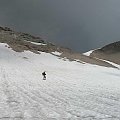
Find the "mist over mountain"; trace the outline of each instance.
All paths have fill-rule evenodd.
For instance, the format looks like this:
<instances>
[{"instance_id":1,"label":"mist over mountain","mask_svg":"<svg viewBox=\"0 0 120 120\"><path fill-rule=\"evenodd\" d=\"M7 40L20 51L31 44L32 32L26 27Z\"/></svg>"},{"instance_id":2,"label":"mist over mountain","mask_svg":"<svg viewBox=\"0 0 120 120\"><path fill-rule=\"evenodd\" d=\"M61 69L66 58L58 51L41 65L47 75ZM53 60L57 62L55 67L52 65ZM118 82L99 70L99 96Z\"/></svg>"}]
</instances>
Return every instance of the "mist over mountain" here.
<instances>
[{"instance_id":1,"label":"mist over mountain","mask_svg":"<svg viewBox=\"0 0 120 120\"><path fill-rule=\"evenodd\" d=\"M1 25L10 27L16 30L17 31L25 31L23 32L34 34L32 35L42 36L42 38L48 41L62 46L71 48L72 50L80 52L84 52L88 51L92 49L96 49L103 46L116 41L120 40L120 33L119 35L120 28L120 17L119 13L120 9L120 1L118 0L73 0L38 0L11 0L13 1L5 0L0 0L0 23Z\"/></svg>"}]
</instances>

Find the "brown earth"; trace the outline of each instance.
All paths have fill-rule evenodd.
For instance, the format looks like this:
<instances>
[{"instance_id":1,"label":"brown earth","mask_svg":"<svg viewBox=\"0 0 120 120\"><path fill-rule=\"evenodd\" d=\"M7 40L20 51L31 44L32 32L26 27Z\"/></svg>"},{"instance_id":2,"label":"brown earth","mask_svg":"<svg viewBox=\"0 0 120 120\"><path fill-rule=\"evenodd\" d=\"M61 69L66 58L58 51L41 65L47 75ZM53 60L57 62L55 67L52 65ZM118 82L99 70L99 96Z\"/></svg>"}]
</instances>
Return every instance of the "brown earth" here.
<instances>
[{"instance_id":1,"label":"brown earth","mask_svg":"<svg viewBox=\"0 0 120 120\"><path fill-rule=\"evenodd\" d=\"M83 62L88 63L96 65L108 67L112 67L116 68L116 67L106 62L99 60L95 58L83 55L79 53L71 53L65 52L60 56L65 57L66 57L71 60L80 60L81 64ZM83 64L84 64L85 63L83 63Z\"/></svg>"}]
</instances>

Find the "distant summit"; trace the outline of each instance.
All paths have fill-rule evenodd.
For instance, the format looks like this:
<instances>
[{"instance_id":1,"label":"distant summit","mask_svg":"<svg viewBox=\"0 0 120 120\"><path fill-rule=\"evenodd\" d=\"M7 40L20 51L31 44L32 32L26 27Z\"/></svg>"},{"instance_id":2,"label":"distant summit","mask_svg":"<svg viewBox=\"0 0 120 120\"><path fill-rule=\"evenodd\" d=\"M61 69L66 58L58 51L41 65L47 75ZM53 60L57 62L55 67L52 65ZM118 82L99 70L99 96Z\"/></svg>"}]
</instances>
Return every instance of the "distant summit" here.
<instances>
[{"instance_id":1,"label":"distant summit","mask_svg":"<svg viewBox=\"0 0 120 120\"><path fill-rule=\"evenodd\" d=\"M118 52L120 52L120 41L119 41L117 42L116 42L109 44L105 46L100 49L99 50L106 53L112 54Z\"/></svg>"},{"instance_id":2,"label":"distant summit","mask_svg":"<svg viewBox=\"0 0 120 120\"><path fill-rule=\"evenodd\" d=\"M99 49L93 51L90 55L92 57L94 57L106 60L113 62L117 64L120 64L120 41L116 42L115 42L107 45Z\"/></svg>"}]
</instances>

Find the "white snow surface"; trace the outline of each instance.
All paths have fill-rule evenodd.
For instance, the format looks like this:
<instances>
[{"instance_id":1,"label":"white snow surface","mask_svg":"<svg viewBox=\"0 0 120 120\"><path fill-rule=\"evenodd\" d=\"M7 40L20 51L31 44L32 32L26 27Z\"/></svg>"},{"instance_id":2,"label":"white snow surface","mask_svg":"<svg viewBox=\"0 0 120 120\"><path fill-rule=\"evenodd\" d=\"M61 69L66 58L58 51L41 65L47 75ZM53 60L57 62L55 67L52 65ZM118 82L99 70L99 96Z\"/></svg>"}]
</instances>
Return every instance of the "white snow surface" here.
<instances>
[{"instance_id":1,"label":"white snow surface","mask_svg":"<svg viewBox=\"0 0 120 120\"><path fill-rule=\"evenodd\" d=\"M90 56L90 54L95 50L90 50L90 51L83 53L83 55Z\"/></svg>"},{"instance_id":2,"label":"white snow surface","mask_svg":"<svg viewBox=\"0 0 120 120\"><path fill-rule=\"evenodd\" d=\"M48 44L39 43L30 41L24 40L27 42L29 42L36 45L46 45Z\"/></svg>"},{"instance_id":3,"label":"white snow surface","mask_svg":"<svg viewBox=\"0 0 120 120\"><path fill-rule=\"evenodd\" d=\"M57 51L51 53L58 56L60 56L61 54L63 54Z\"/></svg>"},{"instance_id":4,"label":"white snow surface","mask_svg":"<svg viewBox=\"0 0 120 120\"><path fill-rule=\"evenodd\" d=\"M96 65L84 64L79 63L74 61L73 62L69 61L65 61L51 54L47 53L41 52L41 54L35 54L31 52L27 51L21 52L23 53L18 53L4 46L7 45L1 43L0 46L0 119L3 120L120 120L120 70L113 68L101 67ZM47 80L43 80L41 74L45 70L47 74Z\"/></svg>"}]
</instances>

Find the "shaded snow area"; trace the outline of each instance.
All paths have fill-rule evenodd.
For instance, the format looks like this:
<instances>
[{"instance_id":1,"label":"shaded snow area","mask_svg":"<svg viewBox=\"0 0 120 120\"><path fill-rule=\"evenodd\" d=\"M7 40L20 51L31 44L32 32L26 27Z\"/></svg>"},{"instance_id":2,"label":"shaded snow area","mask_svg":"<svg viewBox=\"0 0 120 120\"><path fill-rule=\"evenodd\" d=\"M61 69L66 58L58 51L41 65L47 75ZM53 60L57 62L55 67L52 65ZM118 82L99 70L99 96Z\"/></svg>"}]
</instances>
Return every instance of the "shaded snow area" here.
<instances>
[{"instance_id":1,"label":"shaded snow area","mask_svg":"<svg viewBox=\"0 0 120 120\"><path fill-rule=\"evenodd\" d=\"M5 46L5 44L0 44L0 120L120 120L120 70L113 68L100 67L98 66L87 64L83 64L76 62L65 61L51 54L46 53L36 54L26 51L22 53L18 53L13 51ZM46 71L47 75L47 80L42 80L41 72Z\"/></svg>"}]
</instances>

